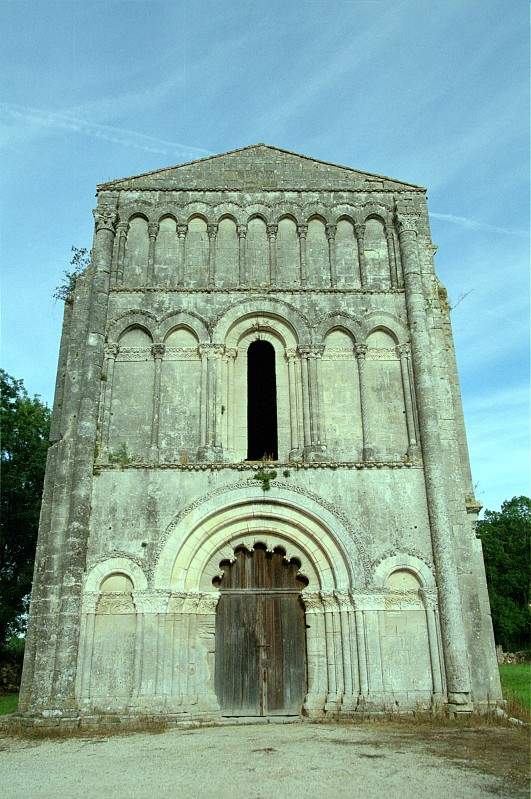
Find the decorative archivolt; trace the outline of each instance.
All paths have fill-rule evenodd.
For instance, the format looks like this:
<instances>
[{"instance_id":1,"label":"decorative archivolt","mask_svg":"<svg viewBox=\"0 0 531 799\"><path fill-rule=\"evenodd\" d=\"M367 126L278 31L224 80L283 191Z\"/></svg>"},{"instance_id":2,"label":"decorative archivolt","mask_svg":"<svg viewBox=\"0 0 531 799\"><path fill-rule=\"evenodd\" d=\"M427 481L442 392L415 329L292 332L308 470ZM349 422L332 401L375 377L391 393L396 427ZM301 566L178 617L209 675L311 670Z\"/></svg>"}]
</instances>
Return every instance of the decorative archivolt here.
<instances>
[{"instance_id":1,"label":"decorative archivolt","mask_svg":"<svg viewBox=\"0 0 531 799\"><path fill-rule=\"evenodd\" d=\"M208 343L210 339L207 323L200 315L194 312L179 310L168 313L159 320L153 313L139 309L132 309L114 318L109 324L107 335L107 340L109 344L117 343L124 332L131 328L137 327L145 331L154 343L163 343L170 332L180 327L188 328L192 331L200 343Z\"/></svg>"},{"instance_id":2,"label":"decorative archivolt","mask_svg":"<svg viewBox=\"0 0 531 799\"><path fill-rule=\"evenodd\" d=\"M315 344L324 344L325 339L327 334L333 330L340 329L344 330L352 336L354 342L358 343L362 340L363 334L359 321L352 316L342 311L336 311L322 317L318 325L313 329L313 339Z\"/></svg>"},{"instance_id":3,"label":"decorative archivolt","mask_svg":"<svg viewBox=\"0 0 531 799\"><path fill-rule=\"evenodd\" d=\"M177 310L177 311L168 313L160 319L156 328L156 332L157 340L163 342L172 331L178 328L184 327L190 329L195 335L200 343L209 343L210 337L207 322L198 314L192 311Z\"/></svg>"},{"instance_id":4,"label":"decorative archivolt","mask_svg":"<svg viewBox=\"0 0 531 799\"><path fill-rule=\"evenodd\" d=\"M391 313L380 311L370 311L363 316L360 321L360 326L362 333L363 340L366 340L371 333L377 330L383 330L389 334L395 341L398 344L404 343L408 341L408 335L407 328L399 317Z\"/></svg>"},{"instance_id":5,"label":"decorative archivolt","mask_svg":"<svg viewBox=\"0 0 531 799\"><path fill-rule=\"evenodd\" d=\"M153 314L147 311L140 309L132 309L123 313L111 320L108 327L107 336L108 343L117 343L121 335L128 329L134 327L141 327L153 340L155 337L155 333L157 321L157 317Z\"/></svg>"},{"instance_id":6,"label":"decorative archivolt","mask_svg":"<svg viewBox=\"0 0 531 799\"><path fill-rule=\"evenodd\" d=\"M247 482L219 488L182 510L167 528L158 545L152 580L153 588L177 590L197 590L204 585L204 574L215 552L246 535L256 536L261 539L268 536L280 536L287 551L290 544L300 550L317 575L320 589L331 590L354 585L364 586L367 559L362 537L354 533L349 521L331 504L306 490L276 481L266 496L261 488ZM213 569L210 579L216 575Z\"/></svg>"},{"instance_id":7,"label":"decorative archivolt","mask_svg":"<svg viewBox=\"0 0 531 799\"><path fill-rule=\"evenodd\" d=\"M99 591L101 585L105 579L114 574L122 574L128 577L131 581L136 591L147 590L148 584L146 576L142 568L133 558L120 554L113 555L111 554L93 565L88 571L85 577L84 584L84 593L95 593Z\"/></svg>"},{"instance_id":8,"label":"decorative archivolt","mask_svg":"<svg viewBox=\"0 0 531 799\"><path fill-rule=\"evenodd\" d=\"M287 329L291 331L298 345L309 344L311 338L308 321L304 315L294 306L282 300L258 296L250 298L245 302L240 301L230 304L217 318L212 328L212 340L221 342L227 340L232 329L241 320L248 319L251 323L253 318L276 319Z\"/></svg>"},{"instance_id":9,"label":"decorative archivolt","mask_svg":"<svg viewBox=\"0 0 531 799\"><path fill-rule=\"evenodd\" d=\"M389 577L394 573L400 571L404 571L412 573L418 581L421 588L432 590L436 588L435 578L432 565L422 558L417 555L405 552L399 552L397 553L389 553L383 556L376 564L373 569L370 579L371 585L376 588L386 588Z\"/></svg>"},{"instance_id":10,"label":"decorative archivolt","mask_svg":"<svg viewBox=\"0 0 531 799\"><path fill-rule=\"evenodd\" d=\"M276 225L283 219L289 219L296 224L300 222L303 216L303 213L300 205L293 203L283 203L281 207L275 207L272 217Z\"/></svg>"}]
</instances>

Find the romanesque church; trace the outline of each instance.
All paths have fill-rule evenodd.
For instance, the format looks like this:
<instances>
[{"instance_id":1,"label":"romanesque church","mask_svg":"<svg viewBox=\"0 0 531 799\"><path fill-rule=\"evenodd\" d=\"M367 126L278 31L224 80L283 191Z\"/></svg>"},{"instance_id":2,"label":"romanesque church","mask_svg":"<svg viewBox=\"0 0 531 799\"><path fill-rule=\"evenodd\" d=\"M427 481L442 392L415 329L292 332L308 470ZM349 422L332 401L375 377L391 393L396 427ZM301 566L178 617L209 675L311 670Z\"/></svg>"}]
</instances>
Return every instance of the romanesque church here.
<instances>
[{"instance_id":1,"label":"romanesque church","mask_svg":"<svg viewBox=\"0 0 531 799\"><path fill-rule=\"evenodd\" d=\"M92 258L65 307L20 706L29 717L92 718L110 714L203 720L240 716L322 716L445 706L455 713L485 708L501 699L480 540L474 534L479 505L474 498L446 293L435 273L425 188L261 144L98 186Z\"/></svg>"}]
</instances>

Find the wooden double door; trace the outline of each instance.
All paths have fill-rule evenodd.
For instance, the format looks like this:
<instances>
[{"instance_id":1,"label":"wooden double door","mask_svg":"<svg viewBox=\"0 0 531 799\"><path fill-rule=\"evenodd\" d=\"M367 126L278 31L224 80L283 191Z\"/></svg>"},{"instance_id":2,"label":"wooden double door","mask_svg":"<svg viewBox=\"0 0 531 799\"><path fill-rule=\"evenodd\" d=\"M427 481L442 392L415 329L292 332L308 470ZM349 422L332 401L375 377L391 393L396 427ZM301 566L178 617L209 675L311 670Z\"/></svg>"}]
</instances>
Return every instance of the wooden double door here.
<instances>
[{"instance_id":1,"label":"wooden double door","mask_svg":"<svg viewBox=\"0 0 531 799\"><path fill-rule=\"evenodd\" d=\"M306 692L305 614L300 595L305 580L297 577L298 563L285 560L282 552L266 552L264 547L256 547L252 553L243 549L236 551L236 561L223 564L224 574L219 586L221 594L217 608L216 629L215 689L224 716L299 715Z\"/></svg>"}]
</instances>

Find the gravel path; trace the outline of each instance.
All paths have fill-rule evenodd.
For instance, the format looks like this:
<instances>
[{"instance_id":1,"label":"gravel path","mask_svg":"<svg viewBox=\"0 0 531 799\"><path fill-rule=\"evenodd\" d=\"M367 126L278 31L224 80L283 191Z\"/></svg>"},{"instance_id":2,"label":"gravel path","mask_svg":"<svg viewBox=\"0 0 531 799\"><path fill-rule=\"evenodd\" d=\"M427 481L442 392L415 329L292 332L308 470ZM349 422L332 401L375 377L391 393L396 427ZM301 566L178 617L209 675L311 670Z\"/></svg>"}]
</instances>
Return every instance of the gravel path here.
<instances>
[{"instance_id":1,"label":"gravel path","mask_svg":"<svg viewBox=\"0 0 531 799\"><path fill-rule=\"evenodd\" d=\"M361 725L268 724L168 731L164 733L120 735L108 738L81 738L39 741L7 738L1 741L0 766L2 799L166 799L273 799L277 797L296 797L302 799L338 799L360 797L364 799L443 799L473 799L526 796L526 792L500 775L484 773L460 747L453 753L434 751L433 736L429 744L422 730L397 730Z\"/></svg>"}]
</instances>

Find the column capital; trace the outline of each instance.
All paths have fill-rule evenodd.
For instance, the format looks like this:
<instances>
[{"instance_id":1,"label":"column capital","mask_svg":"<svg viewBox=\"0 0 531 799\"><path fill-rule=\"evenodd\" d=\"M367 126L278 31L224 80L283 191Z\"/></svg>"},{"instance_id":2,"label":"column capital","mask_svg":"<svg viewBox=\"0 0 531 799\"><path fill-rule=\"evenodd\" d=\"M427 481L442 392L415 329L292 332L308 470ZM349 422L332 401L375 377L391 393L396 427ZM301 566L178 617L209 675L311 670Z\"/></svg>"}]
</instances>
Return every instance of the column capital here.
<instances>
[{"instance_id":1,"label":"column capital","mask_svg":"<svg viewBox=\"0 0 531 799\"><path fill-rule=\"evenodd\" d=\"M234 360L237 356L238 352L237 348L225 348L224 353L224 357L225 357L227 361L232 360Z\"/></svg>"},{"instance_id":2,"label":"column capital","mask_svg":"<svg viewBox=\"0 0 531 799\"><path fill-rule=\"evenodd\" d=\"M126 235L128 230L129 224L129 222L125 220L119 220L116 226L116 233L119 235Z\"/></svg>"},{"instance_id":3,"label":"column capital","mask_svg":"<svg viewBox=\"0 0 531 799\"><path fill-rule=\"evenodd\" d=\"M185 237L188 229L188 225L186 224L178 224L177 227L177 235L180 237Z\"/></svg>"},{"instance_id":4,"label":"column capital","mask_svg":"<svg viewBox=\"0 0 531 799\"><path fill-rule=\"evenodd\" d=\"M330 240L335 238L337 226L334 224L326 224L326 236L328 240Z\"/></svg>"},{"instance_id":5,"label":"column capital","mask_svg":"<svg viewBox=\"0 0 531 799\"><path fill-rule=\"evenodd\" d=\"M298 353L296 348L287 348L285 351L285 357L287 361L293 360L297 360L299 356L299 353Z\"/></svg>"},{"instance_id":6,"label":"column capital","mask_svg":"<svg viewBox=\"0 0 531 799\"><path fill-rule=\"evenodd\" d=\"M119 345L116 343L110 343L105 346L105 355L107 358L115 360L119 351Z\"/></svg>"},{"instance_id":7,"label":"column capital","mask_svg":"<svg viewBox=\"0 0 531 799\"><path fill-rule=\"evenodd\" d=\"M332 612L338 610L338 605L336 597L334 592L325 592L321 591L321 598L325 613L328 612Z\"/></svg>"},{"instance_id":8,"label":"column capital","mask_svg":"<svg viewBox=\"0 0 531 799\"><path fill-rule=\"evenodd\" d=\"M350 595L348 591L334 591L335 595L340 611L346 611L353 610L353 604Z\"/></svg>"},{"instance_id":9,"label":"column capital","mask_svg":"<svg viewBox=\"0 0 531 799\"><path fill-rule=\"evenodd\" d=\"M323 611L321 596L319 592L307 592L305 591L301 593L301 597L305 607L307 613L319 613Z\"/></svg>"},{"instance_id":10,"label":"column capital","mask_svg":"<svg viewBox=\"0 0 531 799\"><path fill-rule=\"evenodd\" d=\"M202 357L204 356L208 359L220 358L224 354L225 348L223 344L211 343L199 344L199 352Z\"/></svg>"},{"instance_id":11,"label":"column capital","mask_svg":"<svg viewBox=\"0 0 531 799\"><path fill-rule=\"evenodd\" d=\"M246 238L247 232L247 225L245 224L238 224L237 227L237 233L239 238Z\"/></svg>"},{"instance_id":12,"label":"column capital","mask_svg":"<svg viewBox=\"0 0 531 799\"><path fill-rule=\"evenodd\" d=\"M155 360L162 360L165 353L165 345L161 343L157 343L152 345L151 350L152 355Z\"/></svg>"},{"instance_id":13,"label":"column capital","mask_svg":"<svg viewBox=\"0 0 531 799\"><path fill-rule=\"evenodd\" d=\"M405 343L401 343L396 346L396 350L399 357L409 357L410 355L410 344L407 342L403 342Z\"/></svg>"},{"instance_id":14,"label":"column capital","mask_svg":"<svg viewBox=\"0 0 531 799\"><path fill-rule=\"evenodd\" d=\"M417 226L419 217L419 213L396 213L396 219L399 236L410 233L417 235Z\"/></svg>"},{"instance_id":15,"label":"column capital","mask_svg":"<svg viewBox=\"0 0 531 799\"><path fill-rule=\"evenodd\" d=\"M356 235L356 236L359 239L364 237L366 226L365 222L355 222L354 224L354 228Z\"/></svg>"},{"instance_id":16,"label":"column capital","mask_svg":"<svg viewBox=\"0 0 531 799\"><path fill-rule=\"evenodd\" d=\"M318 359L322 357L324 350L324 345L306 345L298 347L299 356L309 359Z\"/></svg>"},{"instance_id":17,"label":"column capital","mask_svg":"<svg viewBox=\"0 0 531 799\"><path fill-rule=\"evenodd\" d=\"M306 238L308 229L308 225L306 224L298 224L297 227L297 231L300 239L301 238Z\"/></svg>"},{"instance_id":18,"label":"column capital","mask_svg":"<svg viewBox=\"0 0 531 799\"><path fill-rule=\"evenodd\" d=\"M159 228L159 224L157 223L149 223L148 226L148 235L150 239L155 239L157 236Z\"/></svg>"},{"instance_id":19,"label":"column capital","mask_svg":"<svg viewBox=\"0 0 531 799\"><path fill-rule=\"evenodd\" d=\"M275 238L277 234L278 230L278 225L276 224L268 224L267 227L267 233L270 238Z\"/></svg>"},{"instance_id":20,"label":"column capital","mask_svg":"<svg viewBox=\"0 0 531 799\"><path fill-rule=\"evenodd\" d=\"M418 592L424 605L426 609L437 610L438 604L437 589L420 588Z\"/></svg>"},{"instance_id":21,"label":"column capital","mask_svg":"<svg viewBox=\"0 0 531 799\"><path fill-rule=\"evenodd\" d=\"M209 223L207 226L207 231L209 238L215 238L217 234L218 226L216 223Z\"/></svg>"},{"instance_id":22,"label":"column capital","mask_svg":"<svg viewBox=\"0 0 531 799\"><path fill-rule=\"evenodd\" d=\"M103 208L97 208L93 210L93 214L95 221L96 232L105 229L113 233L115 232L116 223L118 218L116 213L113 209Z\"/></svg>"},{"instance_id":23,"label":"column capital","mask_svg":"<svg viewBox=\"0 0 531 799\"><path fill-rule=\"evenodd\" d=\"M220 592L211 593L204 593L200 594L198 605L196 611L198 615L207 615L214 614L220 598Z\"/></svg>"},{"instance_id":24,"label":"column capital","mask_svg":"<svg viewBox=\"0 0 531 799\"><path fill-rule=\"evenodd\" d=\"M367 344L354 343L354 352L356 356L359 360L364 360L366 356L368 348Z\"/></svg>"}]
</instances>

